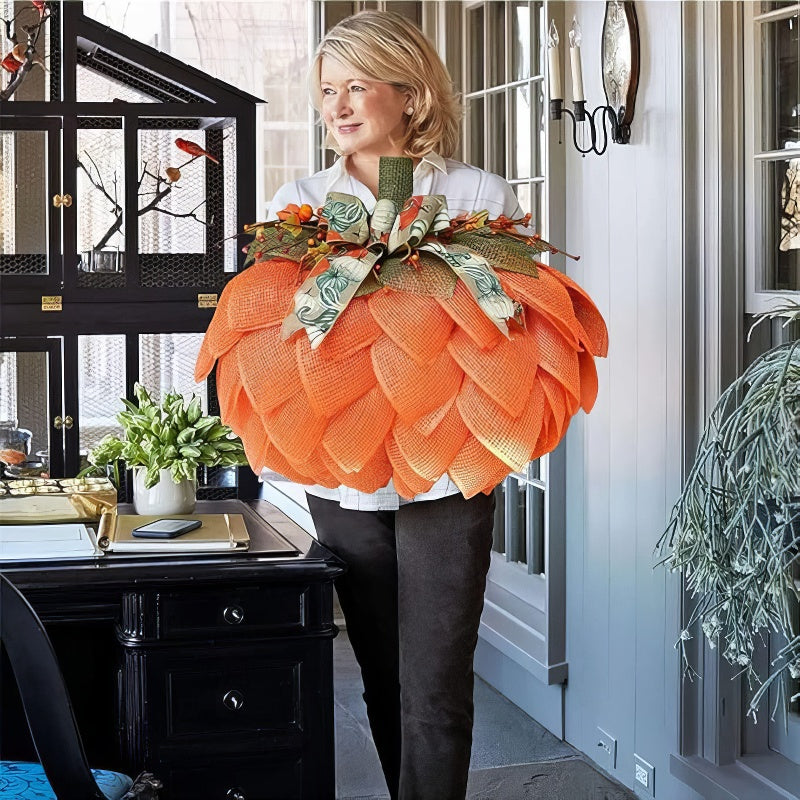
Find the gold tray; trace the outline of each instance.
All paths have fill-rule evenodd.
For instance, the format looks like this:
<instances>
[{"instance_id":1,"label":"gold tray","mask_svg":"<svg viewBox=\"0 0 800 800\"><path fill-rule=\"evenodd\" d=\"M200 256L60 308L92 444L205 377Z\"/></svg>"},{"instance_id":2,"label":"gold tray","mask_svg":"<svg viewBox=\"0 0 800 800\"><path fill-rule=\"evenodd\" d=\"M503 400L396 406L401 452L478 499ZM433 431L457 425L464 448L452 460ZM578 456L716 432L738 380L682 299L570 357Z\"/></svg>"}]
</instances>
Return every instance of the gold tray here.
<instances>
[{"instance_id":1,"label":"gold tray","mask_svg":"<svg viewBox=\"0 0 800 800\"><path fill-rule=\"evenodd\" d=\"M0 524L18 524L68 522L89 522L98 521L104 512L117 507L117 491L107 478L66 479L20 478L12 480L0 481Z\"/></svg>"}]
</instances>

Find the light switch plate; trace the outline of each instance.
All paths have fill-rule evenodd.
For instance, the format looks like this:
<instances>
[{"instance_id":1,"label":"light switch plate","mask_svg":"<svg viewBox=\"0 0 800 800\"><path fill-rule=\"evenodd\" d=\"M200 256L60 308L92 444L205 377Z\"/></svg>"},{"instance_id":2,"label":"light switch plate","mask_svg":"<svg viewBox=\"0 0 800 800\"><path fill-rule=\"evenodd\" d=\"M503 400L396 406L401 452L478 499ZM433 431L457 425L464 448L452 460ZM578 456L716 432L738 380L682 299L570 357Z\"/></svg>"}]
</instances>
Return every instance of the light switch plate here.
<instances>
[{"instance_id":1,"label":"light switch plate","mask_svg":"<svg viewBox=\"0 0 800 800\"><path fill-rule=\"evenodd\" d=\"M634 754L634 776L636 789L646 792L647 796L655 797L654 774L654 767L636 754Z\"/></svg>"}]
</instances>

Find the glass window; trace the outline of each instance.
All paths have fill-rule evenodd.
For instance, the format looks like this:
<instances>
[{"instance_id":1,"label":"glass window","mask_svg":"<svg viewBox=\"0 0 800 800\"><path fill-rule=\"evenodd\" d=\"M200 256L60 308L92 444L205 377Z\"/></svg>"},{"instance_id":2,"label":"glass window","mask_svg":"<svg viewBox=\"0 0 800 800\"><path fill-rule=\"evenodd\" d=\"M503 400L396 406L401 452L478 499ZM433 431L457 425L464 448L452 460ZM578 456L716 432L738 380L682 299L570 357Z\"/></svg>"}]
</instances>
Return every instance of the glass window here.
<instances>
[{"instance_id":1,"label":"glass window","mask_svg":"<svg viewBox=\"0 0 800 800\"><path fill-rule=\"evenodd\" d=\"M512 184L523 211L532 213L532 225L540 231L543 225L544 160L546 128L544 121L539 30L543 24L543 3L529 2L489 2L467 5L464 16L465 82L466 87L465 160L474 165L502 175ZM507 562L534 574L544 573L545 512L547 487L539 461L527 466L525 473L512 475L496 491L496 508L493 550ZM484 33L488 55L484 56Z\"/></svg>"},{"instance_id":2,"label":"glass window","mask_svg":"<svg viewBox=\"0 0 800 800\"><path fill-rule=\"evenodd\" d=\"M746 219L749 223L746 265L747 296L745 310L751 314L766 310L780 301L777 296L800 292L800 165L800 3L761 3L747 5L752 36L746 41L747 73L755 76L745 99L746 146L748 185L745 192Z\"/></svg>"}]
</instances>

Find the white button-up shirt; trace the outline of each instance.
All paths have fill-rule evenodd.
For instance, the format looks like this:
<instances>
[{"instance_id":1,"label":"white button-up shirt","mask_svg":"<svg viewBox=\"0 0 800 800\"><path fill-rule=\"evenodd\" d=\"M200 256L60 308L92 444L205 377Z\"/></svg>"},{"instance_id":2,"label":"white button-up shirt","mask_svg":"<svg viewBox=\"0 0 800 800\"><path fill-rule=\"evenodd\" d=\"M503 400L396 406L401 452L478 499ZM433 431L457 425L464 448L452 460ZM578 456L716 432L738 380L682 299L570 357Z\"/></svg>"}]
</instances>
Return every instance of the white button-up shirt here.
<instances>
[{"instance_id":1,"label":"white button-up shirt","mask_svg":"<svg viewBox=\"0 0 800 800\"><path fill-rule=\"evenodd\" d=\"M503 178L472 166L431 153L421 159L413 173L413 195L444 195L447 200L450 217L485 209L492 220L502 214L513 219L523 215L513 189ZM350 175L346 168L346 158L341 157L332 166L309 177L287 183L278 190L270 204L268 220L276 219L278 211L293 203L299 205L306 203L315 209L324 205L327 194L332 191L349 194L360 198L369 214L374 210L377 199L365 185ZM429 491L416 496L410 501L399 497L391 480L387 486L373 493L364 493L344 486L334 489L317 486L305 486L307 493L337 501L344 508L358 510L397 510L400 504L441 498L459 492L458 488L445 473Z\"/></svg>"}]
</instances>

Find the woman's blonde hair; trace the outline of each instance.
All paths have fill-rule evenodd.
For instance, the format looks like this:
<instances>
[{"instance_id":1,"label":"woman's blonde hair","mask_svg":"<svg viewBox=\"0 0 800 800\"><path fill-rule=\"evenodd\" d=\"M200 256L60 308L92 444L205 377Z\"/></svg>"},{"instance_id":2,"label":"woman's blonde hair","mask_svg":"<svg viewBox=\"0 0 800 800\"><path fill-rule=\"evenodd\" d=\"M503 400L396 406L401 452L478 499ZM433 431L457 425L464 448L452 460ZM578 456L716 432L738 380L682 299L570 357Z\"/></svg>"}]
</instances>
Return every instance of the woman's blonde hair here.
<instances>
[{"instance_id":1,"label":"woman's blonde hair","mask_svg":"<svg viewBox=\"0 0 800 800\"><path fill-rule=\"evenodd\" d=\"M458 146L462 108L447 70L429 39L412 22L395 12L366 10L346 18L331 29L320 42L309 70L309 85L314 106L319 111L321 107L321 64L323 57L328 56L359 70L366 78L388 84L409 95L413 113L409 116L405 136L400 145L408 156L418 159L434 151L445 157L451 156ZM331 138L328 134L327 146L332 146Z\"/></svg>"}]
</instances>

